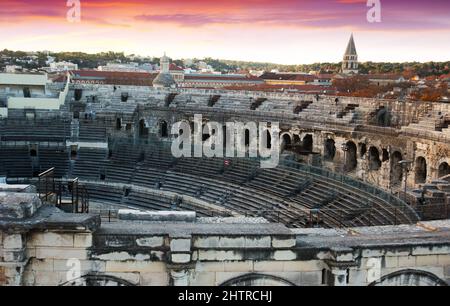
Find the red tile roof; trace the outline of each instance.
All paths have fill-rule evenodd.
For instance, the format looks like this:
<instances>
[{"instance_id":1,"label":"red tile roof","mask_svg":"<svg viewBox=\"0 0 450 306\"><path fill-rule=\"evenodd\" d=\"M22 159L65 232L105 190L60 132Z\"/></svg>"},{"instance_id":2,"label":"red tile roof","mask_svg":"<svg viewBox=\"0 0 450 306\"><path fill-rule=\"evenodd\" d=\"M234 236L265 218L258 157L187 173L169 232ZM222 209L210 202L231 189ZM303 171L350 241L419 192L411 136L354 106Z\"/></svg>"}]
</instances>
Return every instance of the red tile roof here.
<instances>
[{"instance_id":1,"label":"red tile roof","mask_svg":"<svg viewBox=\"0 0 450 306\"><path fill-rule=\"evenodd\" d=\"M183 68L182 68L178 66L173 63L171 63L169 67L169 70L172 71L184 71Z\"/></svg>"},{"instance_id":2,"label":"red tile roof","mask_svg":"<svg viewBox=\"0 0 450 306\"><path fill-rule=\"evenodd\" d=\"M101 84L120 85L129 85L148 86L152 86L152 81L157 75L157 73L130 72L112 72L108 71L86 70L77 70L75 71L70 71L71 77L74 82L92 82Z\"/></svg>"}]
</instances>

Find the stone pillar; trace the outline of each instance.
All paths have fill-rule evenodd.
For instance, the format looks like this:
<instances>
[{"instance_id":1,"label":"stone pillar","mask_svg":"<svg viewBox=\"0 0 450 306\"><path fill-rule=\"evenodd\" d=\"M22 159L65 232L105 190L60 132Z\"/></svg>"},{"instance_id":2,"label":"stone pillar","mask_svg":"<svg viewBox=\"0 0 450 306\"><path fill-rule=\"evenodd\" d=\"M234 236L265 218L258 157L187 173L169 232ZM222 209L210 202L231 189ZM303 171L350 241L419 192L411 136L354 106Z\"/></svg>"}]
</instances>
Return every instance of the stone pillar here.
<instances>
[{"instance_id":1,"label":"stone pillar","mask_svg":"<svg viewBox=\"0 0 450 306\"><path fill-rule=\"evenodd\" d=\"M189 284L189 274L188 270L171 270L170 273L172 281L172 285L175 286L188 286Z\"/></svg>"},{"instance_id":2,"label":"stone pillar","mask_svg":"<svg viewBox=\"0 0 450 306\"><path fill-rule=\"evenodd\" d=\"M347 269L337 268L338 267L333 267L331 270L333 277L332 282L333 286L347 286Z\"/></svg>"},{"instance_id":3,"label":"stone pillar","mask_svg":"<svg viewBox=\"0 0 450 306\"><path fill-rule=\"evenodd\" d=\"M25 246L25 236L21 234L7 234L3 233L3 254L0 254L0 258L3 258L3 260L0 264L0 285L13 286L20 286L22 283L22 277L25 265L26 265Z\"/></svg>"}]
</instances>

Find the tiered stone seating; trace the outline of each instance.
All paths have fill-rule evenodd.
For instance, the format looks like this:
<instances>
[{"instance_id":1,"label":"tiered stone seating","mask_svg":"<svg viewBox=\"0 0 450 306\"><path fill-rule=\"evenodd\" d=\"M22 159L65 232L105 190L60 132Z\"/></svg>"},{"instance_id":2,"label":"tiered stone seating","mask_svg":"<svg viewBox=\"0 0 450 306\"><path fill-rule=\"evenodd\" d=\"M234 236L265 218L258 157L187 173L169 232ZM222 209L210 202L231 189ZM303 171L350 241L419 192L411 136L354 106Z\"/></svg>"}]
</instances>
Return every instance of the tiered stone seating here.
<instances>
[{"instance_id":1,"label":"tiered stone seating","mask_svg":"<svg viewBox=\"0 0 450 306\"><path fill-rule=\"evenodd\" d=\"M83 147L79 149L76 160L72 162L74 163L72 177L82 177L88 179L99 180L102 172L104 173L108 162L106 159L108 153L106 149L101 149L85 148Z\"/></svg>"},{"instance_id":2,"label":"tiered stone seating","mask_svg":"<svg viewBox=\"0 0 450 306\"><path fill-rule=\"evenodd\" d=\"M50 148L40 147L38 152L40 169L41 172L45 171L51 168L55 168L55 177L61 177L65 176L68 172L69 165L68 156L68 151L64 148Z\"/></svg>"},{"instance_id":3,"label":"tiered stone seating","mask_svg":"<svg viewBox=\"0 0 450 306\"><path fill-rule=\"evenodd\" d=\"M37 142L41 141L43 142L54 141L59 142L70 137L70 121L51 120L39 121L40 120L32 121L26 121L22 120L18 121L12 120L5 120L0 125L0 135L2 141L30 141Z\"/></svg>"},{"instance_id":4,"label":"tiered stone seating","mask_svg":"<svg viewBox=\"0 0 450 306\"><path fill-rule=\"evenodd\" d=\"M33 175L33 169L28 146L19 146L17 147L0 147L0 175L3 176L12 178L29 177ZM35 170L38 171L38 169Z\"/></svg>"}]
</instances>

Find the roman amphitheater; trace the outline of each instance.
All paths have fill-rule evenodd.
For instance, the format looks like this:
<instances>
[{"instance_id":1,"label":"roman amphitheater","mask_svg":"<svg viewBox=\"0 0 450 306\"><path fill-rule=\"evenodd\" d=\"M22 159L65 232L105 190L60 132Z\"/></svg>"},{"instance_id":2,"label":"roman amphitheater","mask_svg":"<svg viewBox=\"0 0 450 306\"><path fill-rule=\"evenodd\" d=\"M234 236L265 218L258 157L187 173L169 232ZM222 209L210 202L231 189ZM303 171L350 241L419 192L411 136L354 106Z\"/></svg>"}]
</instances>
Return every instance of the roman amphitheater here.
<instances>
[{"instance_id":1,"label":"roman amphitheater","mask_svg":"<svg viewBox=\"0 0 450 306\"><path fill-rule=\"evenodd\" d=\"M47 84L42 102L53 107L30 106L24 99L0 94L5 103L0 124L0 176L5 178L0 192L0 285L287 285L308 286L448 285L450 278L450 132L450 104L345 97L339 96L196 89L102 84L95 82L75 82L68 76L65 82ZM193 127L194 114L201 114L204 126L209 122L280 122L280 164L275 168L261 169L258 158L196 157L174 158L171 153L172 125L183 120ZM204 139L216 136L212 130Z\"/></svg>"}]
</instances>

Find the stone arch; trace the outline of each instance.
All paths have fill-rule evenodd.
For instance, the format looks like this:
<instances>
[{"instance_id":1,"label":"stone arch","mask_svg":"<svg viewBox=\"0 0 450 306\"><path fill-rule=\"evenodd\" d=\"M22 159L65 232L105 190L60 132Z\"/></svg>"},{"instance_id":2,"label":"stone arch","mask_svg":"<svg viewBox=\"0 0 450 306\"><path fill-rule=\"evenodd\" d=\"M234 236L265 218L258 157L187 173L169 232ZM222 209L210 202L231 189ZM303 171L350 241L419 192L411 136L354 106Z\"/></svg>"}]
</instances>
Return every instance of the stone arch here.
<instances>
[{"instance_id":1,"label":"stone arch","mask_svg":"<svg viewBox=\"0 0 450 306\"><path fill-rule=\"evenodd\" d=\"M219 286L295 286L295 284L289 281L282 278L276 276L256 273L251 273L239 276L226 281Z\"/></svg>"},{"instance_id":2,"label":"stone arch","mask_svg":"<svg viewBox=\"0 0 450 306\"><path fill-rule=\"evenodd\" d=\"M352 141L349 141L346 143L347 149L345 161L345 171L352 171L356 169L357 165L357 148L356 144Z\"/></svg>"},{"instance_id":3,"label":"stone arch","mask_svg":"<svg viewBox=\"0 0 450 306\"><path fill-rule=\"evenodd\" d=\"M380 159L380 155L379 151L376 147L372 146L369 149L369 159L368 157L369 169L371 171L375 171L380 169L382 163Z\"/></svg>"},{"instance_id":4,"label":"stone arch","mask_svg":"<svg viewBox=\"0 0 450 306\"><path fill-rule=\"evenodd\" d=\"M438 170L438 178L441 178L450 174L450 167L449 163L445 162L443 162L439 165Z\"/></svg>"},{"instance_id":5,"label":"stone arch","mask_svg":"<svg viewBox=\"0 0 450 306\"><path fill-rule=\"evenodd\" d=\"M418 184L425 183L427 178L427 163L425 158L421 156L417 158L415 164L415 183Z\"/></svg>"},{"instance_id":6,"label":"stone arch","mask_svg":"<svg viewBox=\"0 0 450 306\"><path fill-rule=\"evenodd\" d=\"M391 176L391 182L393 185L401 183L401 182L403 178L403 171L402 166L398 163L403 159L402 154L398 151L396 151L391 154L391 173L390 178Z\"/></svg>"},{"instance_id":7,"label":"stone arch","mask_svg":"<svg viewBox=\"0 0 450 306\"><path fill-rule=\"evenodd\" d=\"M60 284L60 286L135 286L135 285L123 279L117 277L106 275L95 275L89 274L81 277L77 279L73 280Z\"/></svg>"},{"instance_id":8,"label":"stone arch","mask_svg":"<svg viewBox=\"0 0 450 306\"><path fill-rule=\"evenodd\" d=\"M370 286L447 286L446 282L430 272L410 269L400 270L384 276L379 280L368 285Z\"/></svg>"},{"instance_id":9,"label":"stone arch","mask_svg":"<svg viewBox=\"0 0 450 306\"><path fill-rule=\"evenodd\" d=\"M324 144L324 159L327 161L333 161L335 157L336 151L335 141L332 139L327 139Z\"/></svg>"}]
</instances>

